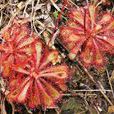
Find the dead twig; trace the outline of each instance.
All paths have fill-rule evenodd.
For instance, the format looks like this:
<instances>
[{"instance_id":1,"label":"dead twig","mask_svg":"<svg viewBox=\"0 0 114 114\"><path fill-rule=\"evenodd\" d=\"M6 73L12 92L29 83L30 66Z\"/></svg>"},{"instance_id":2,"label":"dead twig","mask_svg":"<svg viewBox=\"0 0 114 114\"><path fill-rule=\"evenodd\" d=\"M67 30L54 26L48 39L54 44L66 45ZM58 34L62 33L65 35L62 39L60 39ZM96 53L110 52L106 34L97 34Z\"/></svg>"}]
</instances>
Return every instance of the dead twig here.
<instances>
[{"instance_id":1,"label":"dead twig","mask_svg":"<svg viewBox=\"0 0 114 114\"><path fill-rule=\"evenodd\" d=\"M55 4L54 0L50 0L50 1L52 4L57 10L57 11L61 12L60 8Z\"/></svg>"},{"instance_id":2,"label":"dead twig","mask_svg":"<svg viewBox=\"0 0 114 114\"><path fill-rule=\"evenodd\" d=\"M113 97L114 99L114 92L112 84L110 78L109 73L107 68L106 71L106 72L108 79L111 90Z\"/></svg>"}]
</instances>

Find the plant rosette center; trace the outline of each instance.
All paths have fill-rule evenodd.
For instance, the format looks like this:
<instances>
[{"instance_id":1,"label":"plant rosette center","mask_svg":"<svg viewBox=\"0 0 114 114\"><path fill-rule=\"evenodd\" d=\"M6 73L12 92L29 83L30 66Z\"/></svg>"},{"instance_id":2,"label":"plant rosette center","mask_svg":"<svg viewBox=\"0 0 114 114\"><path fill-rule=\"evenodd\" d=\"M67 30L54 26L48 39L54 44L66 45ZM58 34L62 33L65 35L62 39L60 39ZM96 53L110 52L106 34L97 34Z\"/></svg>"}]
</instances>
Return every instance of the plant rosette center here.
<instances>
[{"instance_id":1,"label":"plant rosette center","mask_svg":"<svg viewBox=\"0 0 114 114\"><path fill-rule=\"evenodd\" d=\"M32 68L30 72L30 76L36 79L37 80L39 76L39 73L37 69L33 68Z\"/></svg>"}]
</instances>

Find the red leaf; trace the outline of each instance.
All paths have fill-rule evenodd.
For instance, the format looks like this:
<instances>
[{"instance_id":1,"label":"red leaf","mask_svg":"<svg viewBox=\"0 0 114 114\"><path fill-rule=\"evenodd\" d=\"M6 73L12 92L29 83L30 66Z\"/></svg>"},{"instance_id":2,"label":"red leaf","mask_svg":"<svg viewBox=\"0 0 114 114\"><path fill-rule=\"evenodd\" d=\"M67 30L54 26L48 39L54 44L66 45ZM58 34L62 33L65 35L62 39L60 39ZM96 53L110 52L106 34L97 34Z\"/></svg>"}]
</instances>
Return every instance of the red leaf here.
<instances>
[{"instance_id":1,"label":"red leaf","mask_svg":"<svg viewBox=\"0 0 114 114\"><path fill-rule=\"evenodd\" d=\"M11 67L12 64L16 64L17 62L21 62L26 60L28 57L32 55L33 51L32 45L35 41L36 40L35 36L31 32L28 27L28 24L26 23L18 23L21 21L14 20L11 24L10 26L5 27L2 31L2 35L4 42L1 44L0 45L1 58L0 59L1 59L1 63L0 63L3 68L3 76L6 77L8 76L9 78Z\"/></svg>"},{"instance_id":2,"label":"red leaf","mask_svg":"<svg viewBox=\"0 0 114 114\"><path fill-rule=\"evenodd\" d=\"M93 65L96 66L103 66L105 62L106 58L105 60L104 54L107 53L114 54L114 19L111 13L107 12L104 14L100 14L99 11L98 7L94 6L96 5L89 4L88 6L75 8L71 9L68 16L69 18L69 19L66 23L66 25L62 26L60 29L60 33L62 42L63 42L69 51L69 56L71 59L75 59L75 57L77 57L81 58L81 61L87 66Z\"/></svg>"},{"instance_id":3,"label":"red leaf","mask_svg":"<svg viewBox=\"0 0 114 114\"><path fill-rule=\"evenodd\" d=\"M34 45L35 52L30 60L27 61L22 64L20 64L14 65L13 69L19 74L13 79L12 80L10 84L10 93L8 96L9 100L21 103L26 103L30 108L34 108L38 106L42 106L44 108L48 108L46 107L52 108L56 106L56 101L62 96L61 93L62 92L66 90L67 88L65 83L67 78L68 78L68 69L66 65L53 65L57 62L58 56L58 52L54 50L50 50L46 47L45 49L44 47L40 41Z\"/></svg>"}]
</instances>

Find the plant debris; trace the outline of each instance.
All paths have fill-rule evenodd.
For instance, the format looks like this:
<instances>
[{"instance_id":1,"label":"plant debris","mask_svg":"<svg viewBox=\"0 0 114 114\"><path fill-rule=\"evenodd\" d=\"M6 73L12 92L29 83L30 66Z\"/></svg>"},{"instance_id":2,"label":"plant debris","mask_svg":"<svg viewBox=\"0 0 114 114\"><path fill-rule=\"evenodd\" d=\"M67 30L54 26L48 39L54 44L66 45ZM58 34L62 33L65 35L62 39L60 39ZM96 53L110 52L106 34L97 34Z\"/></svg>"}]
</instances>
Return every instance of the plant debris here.
<instances>
[{"instance_id":1,"label":"plant debris","mask_svg":"<svg viewBox=\"0 0 114 114\"><path fill-rule=\"evenodd\" d=\"M114 0L0 0L0 114L113 114L114 112L114 32Z\"/></svg>"}]
</instances>

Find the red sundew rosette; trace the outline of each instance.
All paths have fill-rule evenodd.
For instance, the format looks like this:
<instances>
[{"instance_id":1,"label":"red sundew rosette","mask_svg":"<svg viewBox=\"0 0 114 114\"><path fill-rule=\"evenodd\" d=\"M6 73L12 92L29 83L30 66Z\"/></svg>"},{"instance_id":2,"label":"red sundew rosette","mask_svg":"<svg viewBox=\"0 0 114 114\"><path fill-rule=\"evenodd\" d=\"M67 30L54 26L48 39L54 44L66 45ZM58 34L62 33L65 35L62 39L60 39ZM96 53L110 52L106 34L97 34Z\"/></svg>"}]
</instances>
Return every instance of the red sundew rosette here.
<instances>
[{"instance_id":1,"label":"red sundew rosette","mask_svg":"<svg viewBox=\"0 0 114 114\"><path fill-rule=\"evenodd\" d=\"M43 46L41 42L39 42L34 46L35 52L33 56L30 60L25 62L21 65L16 65L12 68L17 72L17 75L15 79L10 82L10 92L7 97L10 101L18 103L26 104L27 106L31 108L35 108L39 106L42 106L43 109L50 108L55 108L56 106L56 102L62 97L62 93L67 90L66 82L69 77L69 71L68 67L64 64L53 65L57 62L58 56L58 52L54 50L50 50L46 47Z\"/></svg>"},{"instance_id":2,"label":"red sundew rosette","mask_svg":"<svg viewBox=\"0 0 114 114\"><path fill-rule=\"evenodd\" d=\"M106 62L106 58L105 55L106 53L113 54L114 54L114 18L109 11L102 14L99 13L99 11L98 6L92 5L93 4L88 4L88 5L84 7L72 8L69 12L68 16L69 18L65 25L60 27L60 38L64 45L65 45L69 52L69 58L73 60L77 57L78 58L82 61L84 65L88 67L92 66L96 67L100 66L104 66Z\"/></svg>"},{"instance_id":3,"label":"red sundew rosette","mask_svg":"<svg viewBox=\"0 0 114 114\"><path fill-rule=\"evenodd\" d=\"M1 34L3 42L0 45L0 54L1 52L0 59L0 66L2 69L2 76L5 77L10 77L11 73L11 68L12 70L11 66L14 64L25 61L26 59L32 55L33 51L32 45L36 42L37 37L33 34L28 26L28 22L23 20L18 20L14 19L10 24L11 25L8 25L3 29Z\"/></svg>"}]
</instances>

